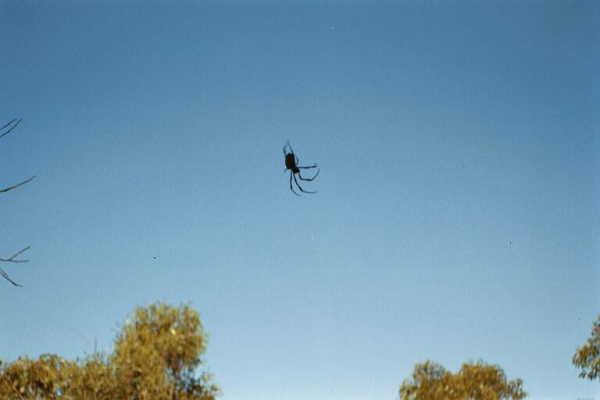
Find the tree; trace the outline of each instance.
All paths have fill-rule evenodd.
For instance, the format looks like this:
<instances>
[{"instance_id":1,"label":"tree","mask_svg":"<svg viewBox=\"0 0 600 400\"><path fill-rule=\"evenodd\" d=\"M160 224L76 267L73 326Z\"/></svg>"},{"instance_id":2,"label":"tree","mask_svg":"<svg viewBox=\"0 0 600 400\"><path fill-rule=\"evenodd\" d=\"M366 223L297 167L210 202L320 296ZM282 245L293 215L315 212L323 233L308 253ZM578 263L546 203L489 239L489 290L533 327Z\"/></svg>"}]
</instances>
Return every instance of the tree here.
<instances>
[{"instance_id":1,"label":"tree","mask_svg":"<svg viewBox=\"0 0 600 400\"><path fill-rule=\"evenodd\" d=\"M4 366L0 363L0 398L10 400L36 399L95 400L129 399L134 400L214 400L219 391L207 373L196 375L195 370L202 362L200 358L206 347L206 338L198 313L186 305L176 308L160 303L156 303L146 308L136 308L132 321L125 324L116 339L114 352L106 357L96 354L81 360L71 362L55 355L41 355L38 360L22 358Z\"/></svg>"},{"instance_id":2,"label":"tree","mask_svg":"<svg viewBox=\"0 0 600 400\"><path fill-rule=\"evenodd\" d=\"M600 376L600 314L597 319L593 324L591 336L588 340L586 344L578 348L572 359L572 363L581 370L578 377L587 378L591 380L596 379Z\"/></svg>"},{"instance_id":3,"label":"tree","mask_svg":"<svg viewBox=\"0 0 600 400\"><path fill-rule=\"evenodd\" d=\"M490 365L483 362L471 363L464 363L459 371L455 374L448 371L440 365L430 361L426 361L415 366L411 379L405 380L401 386L399 392L400 400L520 400L525 398L527 394L522 388L522 379L517 379L509 382L500 366Z\"/></svg>"},{"instance_id":4,"label":"tree","mask_svg":"<svg viewBox=\"0 0 600 400\"><path fill-rule=\"evenodd\" d=\"M210 376L205 374L195 378L194 370L201 364L200 356L206 349L206 338L198 313L187 306L182 306L176 309L160 302L145 308L138 308L135 312L133 322L125 325L116 342L116 350L111 359L119 379L123 383L120 387L124 398L155 399L209 400L214 398L218 388L209 384Z\"/></svg>"},{"instance_id":5,"label":"tree","mask_svg":"<svg viewBox=\"0 0 600 400\"><path fill-rule=\"evenodd\" d=\"M7 123L0 128L0 138L4 137L10 133L21 123L22 119L13 119ZM0 262L15 263L23 263L29 261L27 260L17 259L17 257L26 251L31 247L27 246L14 254L10 257L6 258L0 258ZM33 176L19 183L9 186L0 189L0 193L5 193L21 186L33 180L36 176ZM4 270L0 268L0 275L3 277L15 286L21 286L10 278Z\"/></svg>"},{"instance_id":6,"label":"tree","mask_svg":"<svg viewBox=\"0 0 600 400\"><path fill-rule=\"evenodd\" d=\"M34 361L27 358L20 358L14 362L2 368L0 372L0 398L5 399L16 399L20 400L27 399L46 399L51 400L58 399L60 394L65 391L66 383L66 373L69 369L70 363L55 355L45 354L40 356L38 360Z\"/></svg>"}]
</instances>

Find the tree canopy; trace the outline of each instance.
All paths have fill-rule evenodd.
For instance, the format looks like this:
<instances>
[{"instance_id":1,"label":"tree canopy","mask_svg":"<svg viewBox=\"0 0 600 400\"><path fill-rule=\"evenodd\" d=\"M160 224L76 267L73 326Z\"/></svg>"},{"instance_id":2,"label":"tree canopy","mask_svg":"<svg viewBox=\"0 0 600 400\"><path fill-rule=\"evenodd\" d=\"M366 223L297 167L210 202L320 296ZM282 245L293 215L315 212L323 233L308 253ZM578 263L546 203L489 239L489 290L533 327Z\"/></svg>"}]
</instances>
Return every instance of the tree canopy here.
<instances>
[{"instance_id":1,"label":"tree canopy","mask_svg":"<svg viewBox=\"0 0 600 400\"><path fill-rule=\"evenodd\" d=\"M440 365L431 361L427 361L416 365L411 378L404 381L399 389L400 400L520 400L525 398L527 394L523 389L521 379L508 381L501 367L480 362L474 363L464 363L459 371L455 374L448 371Z\"/></svg>"},{"instance_id":2,"label":"tree canopy","mask_svg":"<svg viewBox=\"0 0 600 400\"><path fill-rule=\"evenodd\" d=\"M114 352L106 357L99 354L75 361L68 361L56 355L42 355L36 360L22 357L11 363L3 364L0 360L0 398L13 400L34 399L104 400L121 399L144 400L214 400L219 391L207 373L197 374L196 369L202 364L201 357L206 348L206 335L197 312L187 306L174 307L161 303L155 303L148 307L136 309L130 322L125 323L115 342Z\"/></svg>"},{"instance_id":3,"label":"tree canopy","mask_svg":"<svg viewBox=\"0 0 600 400\"><path fill-rule=\"evenodd\" d=\"M572 359L572 363L580 370L579 376L582 378L587 378L591 380L596 379L600 376L600 314L597 319L593 324L591 336L588 339L586 344L578 348Z\"/></svg>"}]
</instances>

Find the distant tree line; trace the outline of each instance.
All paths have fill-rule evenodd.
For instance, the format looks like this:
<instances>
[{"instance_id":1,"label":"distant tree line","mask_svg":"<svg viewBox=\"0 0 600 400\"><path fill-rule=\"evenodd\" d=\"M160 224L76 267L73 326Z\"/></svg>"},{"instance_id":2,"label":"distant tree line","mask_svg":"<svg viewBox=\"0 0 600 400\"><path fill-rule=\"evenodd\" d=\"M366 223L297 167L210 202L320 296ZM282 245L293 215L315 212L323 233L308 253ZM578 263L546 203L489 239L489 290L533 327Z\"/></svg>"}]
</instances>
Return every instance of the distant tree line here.
<instances>
[{"instance_id":1,"label":"distant tree line","mask_svg":"<svg viewBox=\"0 0 600 400\"><path fill-rule=\"evenodd\" d=\"M196 370L202 363L200 356L206 350L206 337L198 313L187 306L173 307L158 302L147 307L136 309L131 322L125 323L115 341L114 351L107 355L96 354L76 361L69 361L57 355L45 354L34 360L24 357L7 364L0 363L0 399L11 400L36 400L40 399L57 400L115 400L119 399L136 400L214 400L219 391L208 374L198 374Z\"/></svg>"},{"instance_id":2,"label":"distant tree line","mask_svg":"<svg viewBox=\"0 0 600 400\"><path fill-rule=\"evenodd\" d=\"M457 373L451 373L438 364L429 361L415 365L412 376L403 382L399 390L399 396L401 400L520 400L526 398L527 394L523 388L523 383L521 379L517 379L510 381L506 378L504 371L498 366L485 364L482 360L476 363L465 363ZM597 320L593 323L592 334L585 344L578 348L572 359L572 364L580 370L579 377L592 380L600 378L600 314Z\"/></svg>"},{"instance_id":3,"label":"distant tree line","mask_svg":"<svg viewBox=\"0 0 600 400\"><path fill-rule=\"evenodd\" d=\"M35 360L23 357L9 363L0 362L0 400L111 400L116 399L139 400L214 400L221 392L208 373L200 373L196 370L203 364L200 356L206 351L206 336L198 312L186 305L175 307L162 303L155 303L149 306L137 308L129 321L125 323L116 338L113 352L109 354L95 353L85 358L69 361L57 355L45 354ZM452 373L437 363L426 361L416 365L411 376L402 383L398 392L400 400L521 400L527 396L521 379L509 380L501 367L483 362L464 363L458 372ZM594 323L591 336L586 343L577 350L572 360L573 364L581 370L580 377L594 379L600 378L600 315Z\"/></svg>"},{"instance_id":4,"label":"distant tree line","mask_svg":"<svg viewBox=\"0 0 600 400\"><path fill-rule=\"evenodd\" d=\"M411 378L406 380L401 386L399 392L401 400L509 400L520 400L525 398L527 394L522 387L523 381L519 379L508 381L503 371L499 366L489 365L481 361L476 363L465 363L456 374L451 373L438 364L427 361L416 365Z\"/></svg>"}]
</instances>

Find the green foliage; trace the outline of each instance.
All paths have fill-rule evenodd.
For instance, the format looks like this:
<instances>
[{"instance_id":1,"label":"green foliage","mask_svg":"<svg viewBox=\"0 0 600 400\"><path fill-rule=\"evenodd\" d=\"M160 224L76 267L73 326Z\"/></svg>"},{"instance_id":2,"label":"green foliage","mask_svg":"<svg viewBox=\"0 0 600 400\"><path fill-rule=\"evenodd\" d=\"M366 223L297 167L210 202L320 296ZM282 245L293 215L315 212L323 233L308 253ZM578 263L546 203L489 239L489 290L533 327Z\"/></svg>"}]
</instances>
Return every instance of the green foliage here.
<instances>
[{"instance_id":1,"label":"green foliage","mask_svg":"<svg viewBox=\"0 0 600 400\"><path fill-rule=\"evenodd\" d=\"M205 350L206 338L198 313L186 306L176 309L164 304L154 304L147 308L138 308L135 312L133 321L125 325L116 342L115 351L111 361L120 380L129 384L120 386L124 398L175 399L191 399L206 400L213 399L218 388L206 384L211 379L205 375L197 379L193 373L201 361L199 357Z\"/></svg>"},{"instance_id":2,"label":"green foliage","mask_svg":"<svg viewBox=\"0 0 600 400\"><path fill-rule=\"evenodd\" d=\"M159 302L146 308L136 308L131 322L126 323L117 337L113 354L105 358L97 354L75 362L69 362L55 355L43 355L37 360L22 358L4 366L0 361L0 398L10 400L38 399L99 400L125 399L138 400L214 400L219 391L218 387L211 383L211 377L206 374L196 376L196 368L202 363L200 357L206 347L206 337L198 313L186 305L175 308Z\"/></svg>"},{"instance_id":3,"label":"green foliage","mask_svg":"<svg viewBox=\"0 0 600 400\"><path fill-rule=\"evenodd\" d=\"M68 384L67 372L71 367L71 363L55 355L44 354L36 361L25 358L20 358L14 362L3 367L0 373L0 398L5 399L47 399L51 400L58 399Z\"/></svg>"},{"instance_id":4,"label":"green foliage","mask_svg":"<svg viewBox=\"0 0 600 400\"><path fill-rule=\"evenodd\" d=\"M99 355L96 354L77 363L72 363L67 373L69 384L62 393L66 394L65 398L80 399L92 399L96 400L115 398L114 394L118 392L119 385L123 383L117 380L115 375L113 366L110 364Z\"/></svg>"},{"instance_id":5,"label":"green foliage","mask_svg":"<svg viewBox=\"0 0 600 400\"><path fill-rule=\"evenodd\" d=\"M572 363L581 370L579 374L580 378L587 378L591 380L596 379L600 376L600 314L597 319L593 324L592 333L586 344L578 348L572 359Z\"/></svg>"},{"instance_id":6,"label":"green foliage","mask_svg":"<svg viewBox=\"0 0 600 400\"><path fill-rule=\"evenodd\" d=\"M441 365L428 361L415 365L411 379L405 381L401 386L399 392L401 400L520 400L526 398L526 393L522 388L522 381L518 379L508 382L503 370L499 367L481 362L463 364L459 372L454 374L446 370Z\"/></svg>"}]
</instances>

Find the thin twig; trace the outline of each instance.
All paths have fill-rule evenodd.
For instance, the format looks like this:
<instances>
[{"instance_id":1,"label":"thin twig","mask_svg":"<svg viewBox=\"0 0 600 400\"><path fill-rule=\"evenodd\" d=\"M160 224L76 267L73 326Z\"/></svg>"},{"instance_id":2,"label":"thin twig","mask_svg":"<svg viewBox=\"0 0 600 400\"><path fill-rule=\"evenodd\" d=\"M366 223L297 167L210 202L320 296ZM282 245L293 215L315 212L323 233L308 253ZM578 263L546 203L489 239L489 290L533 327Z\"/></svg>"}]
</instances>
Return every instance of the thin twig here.
<instances>
[{"instance_id":1,"label":"thin twig","mask_svg":"<svg viewBox=\"0 0 600 400\"><path fill-rule=\"evenodd\" d=\"M12 284L15 286L20 287L22 287L23 286L19 284L14 281L7 275L5 271L0 268L0 275L10 282Z\"/></svg>"},{"instance_id":2,"label":"thin twig","mask_svg":"<svg viewBox=\"0 0 600 400\"><path fill-rule=\"evenodd\" d=\"M0 133L0 138L7 135L8 134L13 130L21 123L22 119L13 119L0 128L0 131L8 127L9 127L7 131L1 134Z\"/></svg>"},{"instance_id":3,"label":"thin twig","mask_svg":"<svg viewBox=\"0 0 600 400\"><path fill-rule=\"evenodd\" d=\"M0 193L4 193L14 189L32 181L36 176L33 176L21 182L12 186L2 189L0 189Z\"/></svg>"},{"instance_id":4,"label":"thin twig","mask_svg":"<svg viewBox=\"0 0 600 400\"><path fill-rule=\"evenodd\" d=\"M30 246L27 246L11 256L11 257L4 259L6 258L0 258L0 262L4 262L21 263L27 262L30 260L17 260L16 257L17 257L26 251L30 249Z\"/></svg>"},{"instance_id":5,"label":"thin twig","mask_svg":"<svg viewBox=\"0 0 600 400\"><path fill-rule=\"evenodd\" d=\"M0 131L1 130L5 128L11 124L15 121L17 120L15 119L10 120L8 123L7 122L4 126L0 127Z\"/></svg>"},{"instance_id":6,"label":"thin twig","mask_svg":"<svg viewBox=\"0 0 600 400\"><path fill-rule=\"evenodd\" d=\"M26 251L30 249L30 246L27 246L27 247L20 250L8 258L0 258L0 262L20 263L24 263L29 261L30 260L17 259L17 257ZM4 270L0 268L0 275L10 282L12 284L15 286L21 287L23 286L19 284L12 280Z\"/></svg>"},{"instance_id":7,"label":"thin twig","mask_svg":"<svg viewBox=\"0 0 600 400\"><path fill-rule=\"evenodd\" d=\"M4 137L10 133L21 123L22 119L15 119L17 118L11 120L0 128L0 138ZM30 249L30 246L27 247L20 250L8 258L0 258L0 262L21 263L29 262L27 260L20 260L16 258L26 251ZM0 188L0 193L4 193L19 187L28 183L33 180L36 176L33 176L21 182L11 186L1 189ZM12 280L4 270L0 268L0 275L8 281L15 286L21 287L21 285ZM6 129L3 133L2 131ZM18 395L22 398L22 396Z\"/></svg>"}]
</instances>

